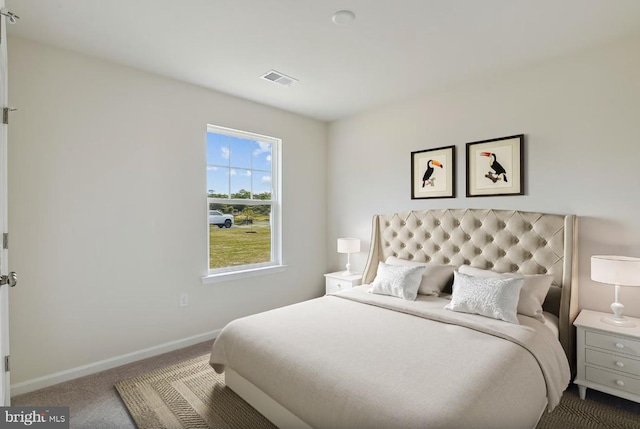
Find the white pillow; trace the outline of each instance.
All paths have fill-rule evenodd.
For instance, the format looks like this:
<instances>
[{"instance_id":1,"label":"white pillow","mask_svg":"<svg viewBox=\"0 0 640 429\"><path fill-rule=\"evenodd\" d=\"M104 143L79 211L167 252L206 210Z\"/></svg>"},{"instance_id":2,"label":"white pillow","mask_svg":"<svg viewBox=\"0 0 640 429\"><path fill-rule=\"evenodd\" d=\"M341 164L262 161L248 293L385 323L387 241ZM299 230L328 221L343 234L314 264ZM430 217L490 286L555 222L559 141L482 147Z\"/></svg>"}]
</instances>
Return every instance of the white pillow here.
<instances>
[{"instance_id":1,"label":"white pillow","mask_svg":"<svg viewBox=\"0 0 640 429\"><path fill-rule=\"evenodd\" d=\"M368 292L378 294L389 295L412 301L416 299L418 289L425 267L418 266L412 267L394 266L379 262L376 276Z\"/></svg>"},{"instance_id":2,"label":"white pillow","mask_svg":"<svg viewBox=\"0 0 640 429\"><path fill-rule=\"evenodd\" d=\"M421 266L425 267L417 294L438 296L451 281L455 270L455 266L447 265L442 265L431 263L410 261L391 256L386 259L386 264L396 266Z\"/></svg>"},{"instance_id":3,"label":"white pillow","mask_svg":"<svg viewBox=\"0 0 640 429\"><path fill-rule=\"evenodd\" d=\"M461 273L478 277L507 278L524 278L524 283L521 290L518 305L518 313L534 318L543 323L545 322L542 306L553 280L553 275L524 275L517 273L499 273L463 265L457 270Z\"/></svg>"},{"instance_id":4,"label":"white pillow","mask_svg":"<svg viewBox=\"0 0 640 429\"><path fill-rule=\"evenodd\" d=\"M517 307L520 290L524 282L524 278L498 278L469 276L455 271L454 275L453 292L451 302L444 308L452 311L477 314L515 324L519 324L517 317Z\"/></svg>"}]
</instances>

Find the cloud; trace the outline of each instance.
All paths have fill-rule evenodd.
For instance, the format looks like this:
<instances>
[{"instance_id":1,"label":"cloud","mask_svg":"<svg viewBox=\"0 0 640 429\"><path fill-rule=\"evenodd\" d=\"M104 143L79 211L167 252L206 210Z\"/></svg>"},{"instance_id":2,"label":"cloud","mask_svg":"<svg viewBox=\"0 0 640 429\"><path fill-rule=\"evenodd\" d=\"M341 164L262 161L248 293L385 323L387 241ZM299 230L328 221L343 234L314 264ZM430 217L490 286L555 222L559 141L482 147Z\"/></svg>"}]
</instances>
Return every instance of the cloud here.
<instances>
[{"instance_id":1,"label":"cloud","mask_svg":"<svg viewBox=\"0 0 640 429\"><path fill-rule=\"evenodd\" d=\"M273 161L272 160L272 156L270 155L269 155L266 157L266 161L269 162Z\"/></svg>"},{"instance_id":2,"label":"cloud","mask_svg":"<svg viewBox=\"0 0 640 429\"><path fill-rule=\"evenodd\" d=\"M252 176L252 171L248 170L245 170L245 171L244 175L250 177Z\"/></svg>"},{"instance_id":3,"label":"cloud","mask_svg":"<svg viewBox=\"0 0 640 429\"><path fill-rule=\"evenodd\" d=\"M223 158L228 160L230 157L230 149L227 147L223 147L225 146L221 147L221 155Z\"/></svg>"},{"instance_id":4,"label":"cloud","mask_svg":"<svg viewBox=\"0 0 640 429\"><path fill-rule=\"evenodd\" d=\"M230 169L230 176L234 176L237 175L237 171L232 169L231 171Z\"/></svg>"},{"instance_id":5,"label":"cloud","mask_svg":"<svg viewBox=\"0 0 640 429\"><path fill-rule=\"evenodd\" d=\"M209 166L208 164L207 169L209 171L217 171L218 169L218 167L214 166Z\"/></svg>"},{"instance_id":6,"label":"cloud","mask_svg":"<svg viewBox=\"0 0 640 429\"><path fill-rule=\"evenodd\" d=\"M261 178L261 182L264 183L270 183L271 181L271 176L264 176Z\"/></svg>"},{"instance_id":7,"label":"cloud","mask_svg":"<svg viewBox=\"0 0 640 429\"><path fill-rule=\"evenodd\" d=\"M263 153L270 153L271 151L271 144L269 143L260 142L256 142L259 146L259 147L253 150L253 156L257 156Z\"/></svg>"}]
</instances>

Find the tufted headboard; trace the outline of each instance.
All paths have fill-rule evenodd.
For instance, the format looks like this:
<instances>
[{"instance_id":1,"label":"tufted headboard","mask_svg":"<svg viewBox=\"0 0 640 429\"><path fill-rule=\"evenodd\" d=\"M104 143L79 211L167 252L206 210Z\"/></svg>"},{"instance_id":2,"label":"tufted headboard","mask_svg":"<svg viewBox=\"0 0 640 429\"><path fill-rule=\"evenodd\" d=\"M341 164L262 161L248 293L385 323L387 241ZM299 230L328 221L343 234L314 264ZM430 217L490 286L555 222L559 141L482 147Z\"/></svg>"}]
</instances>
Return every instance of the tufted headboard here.
<instances>
[{"instance_id":1,"label":"tufted headboard","mask_svg":"<svg viewBox=\"0 0 640 429\"><path fill-rule=\"evenodd\" d=\"M560 342L573 366L574 340L572 324L578 312L578 302L576 264L576 216L505 210L473 209L447 209L416 211L374 216L370 252L363 276L363 284L371 283L375 277L379 262L384 262L390 256L421 262L429 262L459 266L465 264L484 269L489 269L499 272L515 272L525 274L552 274L554 278L552 287L544 304L544 309L557 315L560 320Z\"/></svg>"}]
</instances>

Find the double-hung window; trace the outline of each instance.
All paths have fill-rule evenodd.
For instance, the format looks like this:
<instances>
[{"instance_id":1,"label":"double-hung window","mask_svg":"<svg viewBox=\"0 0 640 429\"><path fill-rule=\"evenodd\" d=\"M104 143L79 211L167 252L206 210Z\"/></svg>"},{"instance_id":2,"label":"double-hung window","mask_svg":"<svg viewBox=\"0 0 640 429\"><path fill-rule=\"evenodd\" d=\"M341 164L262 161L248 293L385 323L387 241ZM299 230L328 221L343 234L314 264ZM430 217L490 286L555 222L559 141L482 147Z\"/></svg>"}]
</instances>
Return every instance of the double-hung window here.
<instances>
[{"instance_id":1,"label":"double-hung window","mask_svg":"<svg viewBox=\"0 0 640 429\"><path fill-rule=\"evenodd\" d=\"M207 125L207 187L209 275L204 280L213 281L233 275L252 275L281 266L281 238L279 182L280 172L279 157L281 139L216 126Z\"/></svg>"}]
</instances>

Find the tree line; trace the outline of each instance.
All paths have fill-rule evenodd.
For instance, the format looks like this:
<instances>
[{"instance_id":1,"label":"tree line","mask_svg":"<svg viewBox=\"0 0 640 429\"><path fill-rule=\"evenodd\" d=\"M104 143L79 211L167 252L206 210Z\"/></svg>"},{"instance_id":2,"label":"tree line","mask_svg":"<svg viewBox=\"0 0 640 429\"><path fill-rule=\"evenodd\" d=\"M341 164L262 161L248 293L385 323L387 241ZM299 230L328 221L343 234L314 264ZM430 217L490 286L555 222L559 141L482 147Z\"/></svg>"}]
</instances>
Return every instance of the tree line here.
<instances>
[{"instance_id":1,"label":"tree line","mask_svg":"<svg viewBox=\"0 0 640 429\"><path fill-rule=\"evenodd\" d=\"M209 203L209 210L215 210L236 215L242 213L249 218L254 215L269 215L271 209L270 205L264 205L250 206L242 204ZM213 190L208 190L208 198L233 199L271 200L271 192L266 192L255 194L253 194L253 198L251 198L251 192L241 188L237 193L231 193L230 198L228 194L217 193Z\"/></svg>"}]
</instances>

